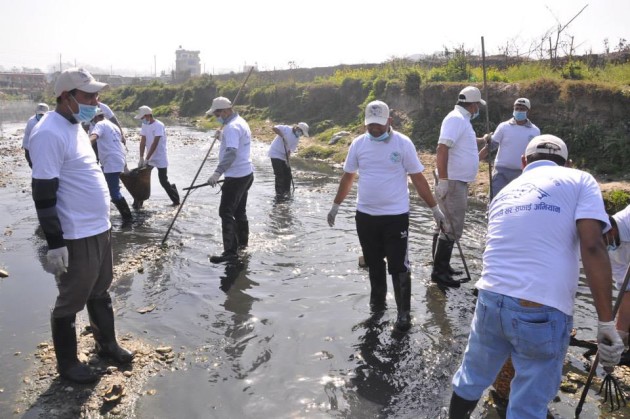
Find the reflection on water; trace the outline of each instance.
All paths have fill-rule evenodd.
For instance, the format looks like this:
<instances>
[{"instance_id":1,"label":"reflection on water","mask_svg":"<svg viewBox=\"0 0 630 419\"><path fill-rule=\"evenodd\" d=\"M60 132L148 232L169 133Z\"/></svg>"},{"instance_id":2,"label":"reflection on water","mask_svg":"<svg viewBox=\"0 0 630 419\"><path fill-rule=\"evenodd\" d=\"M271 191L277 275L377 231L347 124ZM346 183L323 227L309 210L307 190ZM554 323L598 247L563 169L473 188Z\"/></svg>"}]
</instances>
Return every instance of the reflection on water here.
<instances>
[{"instance_id":1,"label":"reflection on water","mask_svg":"<svg viewBox=\"0 0 630 419\"><path fill-rule=\"evenodd\" d=\"M412 264L412 313L414 325L407 335L398 335L392 331L396 316L393 294L388 294L389 309L377 316L370 316L368 272L357 266L360 249L354 226L354 190L340 210L335 228L328 227L326 218L341 172L326 165L297 158L292 160L296 190L291 200L275 200L274 179L264 143L252 144L256 178L249 195L250 245L240 263L230 266L209 264L208 256L222 249L218 207L220 198L212 188L199 188L190 194L169 236L166 252L142 253L158 246L176 211L154 177L153 193L131 228L122 230L117 212L112 217L116 261L141 254L144 269L120 277L112 289L119 333L129 332L155 343L171 345L184 354L188 366L154 378L146 386L157 389L157 397L141 398L135 412L138 418L196 417L242 418L275 417L442 417L450 396L450 381L464 350L474 307L473 285L481 270L480 256L485 232L485 208L471 206L461 244L473 281L456 290L440 291L430 280L430 255L433 221L431 213L414 195L410 217L410 260ZM9 266L19 279L0 282L0 339L4 342L0 360L10 374L1 374L0 388L18 387L15 379L27 366L17 362L13 352L31 353L38 341L49 339L48 310L56 295L52 279L32 262L43 242L33 235L37 222L29 195L19 192L29 185L26 168L17 173L25 179L19 187L0 190L0 204L14 233L6 247L9 258L23 263ZM179 186L190 184L212 139L208 134L169 126L169 178ZM218 146L211 154L198 179L206 179L215 168ZM590 317L591 305L579 300L576 317ZM575 321L587 332L594 329L593 320ZM156 305L151 313L139 314L137 308ZM24 315L22 306L32 301L35 309ZM137 138L130 134L129 150L137 149ZM6 417L10 411L0 402L0 417ZM461 262L453 257L454 268L461 269Z\"/></svg>"}]
</instances>

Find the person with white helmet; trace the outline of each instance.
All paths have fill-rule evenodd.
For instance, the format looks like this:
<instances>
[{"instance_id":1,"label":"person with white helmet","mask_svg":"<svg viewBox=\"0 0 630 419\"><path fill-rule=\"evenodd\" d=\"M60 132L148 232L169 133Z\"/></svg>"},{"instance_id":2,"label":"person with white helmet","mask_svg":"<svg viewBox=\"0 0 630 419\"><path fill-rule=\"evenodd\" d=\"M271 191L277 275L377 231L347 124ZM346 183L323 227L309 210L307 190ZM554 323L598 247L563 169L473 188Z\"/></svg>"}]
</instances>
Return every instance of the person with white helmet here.
<instances>
[{"instance_id":1,"label":"person with white helmet","mask_svg":"<svg viewBox=\"0 0 630 419\"><path fill-rule=\"evenodd\" d=\"M292 126L288 125L275 125L272 129L276 136L272 142L268 152L271 162L275 177L275 189L277 198L288 197L291 193L291 185L293 180L290 162L291 153L296 151L300 137L304 135L308 137L309 133L309 126L304 122L300 122Z\"/></svg>"},{"instance_id":2,"label":"person with white helmet","mask_svg":"<svg viewBox=\"0 0 630 419\"><path fill-rule=\"evenodd\" d=\"M91 142L98 144L99 156L99 160L103 170L110 194L111 200L114 204L122 216L123 224L128 223L132 220L132 215L126 200L120 191L120 175L126 168L125 148L122 142L122 135L120 129L109 120L105 118L103 111L99 108L95 116L92 120L93 126L89 134Z\"/></svg>"},{"instance_id":3,"label":"person with white helmet","mask_svg":"<svg viewBox=\"0 0 630 419\"><path fill-rule=\"evenodd\" d=\"M25 153L25 157L30 167L32 168L32 162L30 157L29 148L29 142L31 133L33 128L40 120L49 110L49 106L45 103L39 103L36 108L35 115L31 116L28 120L24 131L24 135L22 143L22 147Z\"/></svg>"},{"instance_id":4,"label":"person with white helmet","mask_svg":"<svg viewBox=\"0 0 630 419\"><path fill-rule=\"evenodd\" d=\"M56 109L47 113L33 129L30 140L30 154L33 162L32 195L37 215L48 245L45 269L55 275L59 294L51 314L51 327L58 372L62 378L79 383L95 382L99 376L86 364L80 362L77 357L76 314L86 306L98 355L112 359L118 363L129 364L134 355L118 345L116 340L111 296L108 291L113 279L113 260L110 215L110 196L105 178L92 149L88 135L80 125L89 122L96 116L99 91L107 85L97 81L87 70L71 67L58 76L54 86Z\"/></svg>"},{"instance_id":5,"label":"person with white helmet","mask_svg":"<svg viewBox=\"0 0 630 419\"><path fill-rule=\"evenodd\" d=\"M251 158L251 147L252 137L249 125L233 108L232 103L227 97L215 97L210 108L205 115L213 115L222 126L220 138L219 161L213 173L208 179L208 183L213 187L217 185L221 176L224 176L219 213L222 225L223 252L219 255L213 255L209 260L213 263L232 263L238 260L238 249L247 248L249 241L249 225L246 210L248 192L254 181L253 166Z\"/></svg>"},{"instance_id":6,"label":"person with white helmet","mask_svg":"<svg viewBox=\"0 0 630 419\"><path fill-rule=\"evenodd\" d=\"M530 121L529 114L531 107L530 99L525 98L519 98L514 102L513 109L513 117L510 119L499 124L495 131L492 135L487 137L491 140L490 151L498 148L494 164L492 176L492 185L491 198L497 195L500 190L522 173L521 156L523 155L529 141L540 134L540 129ZM486 157L482 154L480 158L484 159Z\"/></svg>"},{"instance_id":7,"label":"person with white helmet","mask_svg":"<svg viewBox=\"0 0 630 419\"><path fill-rule=\"evenodd\" d=\"M137 114L134 118L142 121L142 125L140 133L141 137L139 148L140 155L139 160L138 167L142 167L146 165L157 167L159 182L171 200L174 207L180 205L180 198L175 184L171 184L168 179L167 168L168 168L167 141L165 126L162 122L154 118L152 109L147 106L142 106L138 109ZM134 201L134 209L138 209L142 207L142 202L138 202Z\"/></svg>"}]
</instances>

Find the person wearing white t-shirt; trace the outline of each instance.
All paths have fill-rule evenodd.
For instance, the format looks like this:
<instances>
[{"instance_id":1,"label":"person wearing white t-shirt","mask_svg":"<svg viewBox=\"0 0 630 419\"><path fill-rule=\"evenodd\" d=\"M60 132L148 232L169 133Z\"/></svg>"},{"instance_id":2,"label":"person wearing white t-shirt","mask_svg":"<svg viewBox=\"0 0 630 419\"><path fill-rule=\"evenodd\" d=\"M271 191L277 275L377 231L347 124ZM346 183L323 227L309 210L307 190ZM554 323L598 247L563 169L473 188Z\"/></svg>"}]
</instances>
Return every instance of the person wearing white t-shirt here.
<instances>
[{"instance_id":1,"label":"person wearing white t-shirt","mask_svg":"<svg viewBox=\"0 0 630 419\"><path fill-rule=\"evenodd\" d=\"M141 131L140 150L140 155L138 167L149 165L157 168L159 181L161 185L171 200L174 207L180 205L180 198L175 184L171 184L168 179L167 170L168 165L167 148L167 139L165 127L163 123L153 117L151 108L147 106L141 106L138 110L137 115L133 118L141 120L142 124ZM133 207L137 209L141 208L142 202L134 201ZM146 155L145 159L145 150L147 150Z\"/></svg>"},{"instance_id":2,"label":"person wearing white t-shirt","mask_svg":"<svg viewBox=\"0 0 630 419\"><path fill-rule=\"evenodd\" d=\"M308 136L309 127L305 122L300 122L294 126L284 125L275 125L272 129L276 136L272 142L269 149L268 156L270 157L275 177L275 186L276 196L280 198L289 196L291 192L291 185L293 181L292 173L290 163L290 155L297 150L299 139L302 135Z\"/></svg>"},{"instance_id":3,"label":"person wearing white t-shirt","mask_svg":"<svg viewBox=\"0 0 630 419\"><path fill-rule=\"evenodd\" d=\"M576 169L564 167L568 159L567 145L557 136L541 134L530 141L522 158L523 173L501 190L490 204L482 273L476 286L479 291L467 346L460 366L452 380L453 388L449 418L469 418L483 392L492 383L507 358L511 357L516 375L511 384L507 418L543 418L547 416L548 405L556 395L562 379L563 367L573 325L574 302L578 285L581 258L598 318L597 342L601 362L605 367L617 365L624 345L615 327L612 306L612 276L609 258L601 234L610 227L598 184L590 174Z\"/></svg>"},{"instance_id":4,"label":"person wearing white t-shirt","mask_svg":"<svg viewBox=\"0 0 630 419\"><path fill-rule=\"evenodd\" d=\"M132 219L132 215L127 202L120 190L120 175L126 168L125 148L122 142L122 135L120 129L109 120L105 119L103 111L99 109L96 115L92 120L93 126L89 134L91 142L98 145L100 163L102 167L108 187L112 203L116 206L122 217L123 223L129 223Z\"/></svg>"},{"instance_id":5,"label":"person wearing white t-shirt","mask_svg":"<svg viewBox=\"0 0 630 419\"><path fill-rule=\"evenodd\" d=\"M405 333L411 326L411 276L408 255L409 199L408 176L419 195L431 209L437 224L441 224L444 219L423 173L424 167L419 160L414 144L407 136L392 129L388 104L378 100L368 103L365 112L366 133L355 138L351 144L344 165L339 187L327 219L330 226L334 226L336 215L341 204L351 190L355 178L359 173L356 213L356 228L369 276L371 286L370 303L371 310L375 313L383 311L386 306L387 282L387 271L391 275L397 309L397 319L394 327Z\"/></svg>"},{"instance_id":6,"label":"person wearing white t-shirt","mask_svg":"<svg viewBox=\"0 0 630 419\"><path fill-rule=\"evenodd\" d=\"M31 116L28 120L24 131L24 135L22 143L22 147L25 152L25 158L32 169L32 162L30 158L29 145L30 136L33 128L40 120L43 116L45 114L49 111L49 106L45 103L39 103L36 108L35 115Z\"/></svg>"},{"instance_id":7,"label":"person wearing white t-shirt","mask_svg":"<svg viewBox=\"0 0 630 419\"><path fill-rule=\"evenodd\" d=\"M431 279L439 285L456 288L460 286L460 281L453 278L454 271L449 264L455 241L462 236L468 201L468 184L474 181L477 175L479 165L480 155L484 150L478 151L478 144L485 144L485 140L477 137L471 123L479 114L481 107L486 105L478 88L469 85L459 93L457 104L442 122L436 154L436 165L438 181L435 191L441 209L447 218L447 222L440 233L434 253L434 261Z\"/></svg>"},{"instance_id":8,"label":"person wearing white t-shirt","mask_svg":"<svg viewBox=\"0 0 630 419\"><path fill-rule=\"evenodd\" d=\"M95 382L99 377L88 366L77 359L76 314L86 306L98 355L126 365L131 362L134 354L119 346L116 340L111 297L107 291L113 279L113 258L111 238L111 224L109 219L110 197L103 173L98 165L87 134L80 124L92 121L97 109L98 92L107 84L98 82L85 69L71 68L61 73L55 82L56 110L47 113L34 128L31 135L30 150L33 163L32 194L39 222L44 233L48 246L45 269L55 275L59 294L51 314L51 327L58 372L62 378L79 383Z\"/></svg>"},{"instance_id":9,"label":"person wearing white t-shirt","mask_svg":"<svg viewBox=\"0 0 630 419\"><path fill-rule=\"evenodd\" d=\"M211 107L205 114L215 116L222 126L220 137L219 162L208 182L212 187L216 186L221 176L224 175L219 213L222 225L223 252L219 255L213 255L210 259L211 263L235 262L238 258L238 249L247 248L249 240L249 225L246 210L248 192L254 180L253 167L250 154L252 137L249 125L238 113L233 110L231 101L224 97L217 97L213 99Z\"/></svg>"},{"instance_id":10,"label":"person wearing white t-shirt","mask_svg":"<svg viewBox=\"0 0 630 419\"><path fill-rule=\"evenodd\" d=\"M519 98L514 102L513 109L513 116L510 120L500 123L491 137L490 151L498 148L494 163L492 178L492 188L490 200L504 187L510 182L522 173L521 158L530 140L540 134L540 129L530 121L529 114L531 107L530 99L524 98ZM481 155L482 160L487 156Z\"/></svg>"},{"instance_id":11,"label":"person wearing white t-shirt","mask_svg":"<svg viewBox=\"0 0 630 419\"><path fill-rule=\"evenodd\" d=\"M117 126L120 131L121 135L121 140L123 145L126 145L126 140L123 129L118 120L115 114L109 106L99 101L98 105L102 112L105 118L110 121Z\"/></svg>"},{"instance_id":12,"label":"person wearing white t-shirt","mask_svg":"<svg viewBox=\"0 0 630 419\"><path fill-rule=\"evenodd\" d=\"M610 259L613 277L617 289L621 290L630 261L630 205L626 208L609 217L612 227L610 230L604 234L604 238ZM628 339L630 328L630 291L630 284L626 289L622 299L617 318L617 330L627 348L628 345ZM626 365L630 365L630 354L626 352L622 356L622 364Z\"/></svg>"}]
</instances>

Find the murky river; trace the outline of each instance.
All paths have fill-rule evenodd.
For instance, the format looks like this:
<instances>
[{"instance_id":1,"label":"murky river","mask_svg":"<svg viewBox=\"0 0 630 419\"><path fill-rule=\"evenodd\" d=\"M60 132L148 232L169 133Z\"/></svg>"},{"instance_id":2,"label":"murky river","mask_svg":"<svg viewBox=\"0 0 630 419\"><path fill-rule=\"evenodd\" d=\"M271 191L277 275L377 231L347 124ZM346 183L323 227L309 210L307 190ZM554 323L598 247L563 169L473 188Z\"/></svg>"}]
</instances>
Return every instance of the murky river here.
<instances>
[{"instance_id":1,"label":"murky river","mask_svg":"<svg viewBox=\"0 0 630 419\"><path fill-rule=\"evenodd\" d=\"M169 250L159 261L146 260L144 272L125 275L112 286L118 333L130 333L157 345L169 345L186 355L186 367L151 378L147 388L155 388L159 396L139 398L134 414L139 418L293 418L442 417L451 394L450 380L463 354L474 307L473 283L480 273L480 259L485 230L485 207L472 206L461 245L474 281L445 294L430 282L430 253L433 218L429 209L413 193L410 234L410 258L413 269L412 313L415 326L404 336L393 332L396 310L392 292L388 294L389 309L380 317L370 317L368 272L357 265L360 249L354 226L354 193L343 203L334 228L327 226L326 216L337 188L341 169L297 158L292 160L295 182L294 199L278 204L274 199L273 173L266 153L267 145L256 142L252 149L256 172L247 207L251 232L249 249L238 266L211 265L207 257L222 251L217 190L203 187L191 193L168 238ZM28 357L39 342L50 340L49 311L56 294L53 277L42 270L39 260L45 242L35 234L37 221L30 194L30 172L26 163L15 168L14 180L0 190L0 211L5 235L1 241L0 266L10 271L10 277L0 281L0 389L0 417L12 417L12 402L32 361ZM154 245L158 247L175 213L154 172L152 195L131 229L121 230L119 214L113 208L115 259ZM169 178L181 189L190 184L210 144L209 135L183 127L169 127ZM593 338L593 310L587 295L580 295L575 322L580 334ZM216 144L198 182L204 182L216 166L218 148ZM570 417L574 408L563 401L552 406L558 417ZM137 140L130 136L128 160L133 168L137 160ZM155 304L156 310L142 315L136 309ZM496 417L495 413L478 409L477 417ZM5 134L24 124L4 125ZM594 406L586 405L583 418L594 412ZM461 262L453 257L454 266L461 268ZM576 367L584 368L577 355Z\"/></svg>"}]
</instances>

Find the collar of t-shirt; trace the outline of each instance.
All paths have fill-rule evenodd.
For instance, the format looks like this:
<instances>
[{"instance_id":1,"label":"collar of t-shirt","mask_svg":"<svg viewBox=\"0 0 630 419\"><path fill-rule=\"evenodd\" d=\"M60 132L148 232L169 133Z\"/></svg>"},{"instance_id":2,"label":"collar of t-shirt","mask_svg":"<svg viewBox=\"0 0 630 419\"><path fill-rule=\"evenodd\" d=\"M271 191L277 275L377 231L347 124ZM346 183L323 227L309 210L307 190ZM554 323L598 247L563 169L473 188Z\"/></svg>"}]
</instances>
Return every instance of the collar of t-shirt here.
<instances>
[{"instance_id":1,"label":"collar of t-shirt","mask_svg":"<svg viewBox=\"0 0 630 419\"><path fill-rule=\"evenodd\" d=\"M233 120L238 116L238 113L234 112L233 111L232 115L231 115L224 120L224 125L226 125Z\"/></svg>"},{"instance_id":2,"label":"collar of t-shirt","mask_svg":"<svg viewBox=\"0 0 630 419\"><path fill-rule=\"evenodd\" d=\"M525 123L520 126L524 126L529 128L532 127L532 124L530 120L528 118ZM516 122L515 118L511 118L509 122L509 124L514 125L518 125L517 120Z\"/></svg>"},{"instance_id":3,"label":"collar of t-shirt","mask_svg":"<svg viewBox=\"0 0 630 419\"><path fill-rule=\"evenodd\" d=\"M57 110L54 111L56 112L71 123L72 124L77 124L78 122L72 115L68 116L67 116L63 114Z\"/></svg>"},{"instance_id":4,"label":"collar of t-shirt","mask_svg":"<svg viewBox=\"0 0 630 419\"><path fill-rule=\"evenodd\" d=\"M613 215L613 217L617 223L617 227L619 231L620 238L622 242L630 242L630 206L629 206Z\"/></svg>"},{"instance_id":5,"label":"collar of t-shirt","mask_svg":"<svg viewBox=\"0 0 630 419\"><path fill-rule=\"evenodd\" d=\"M558 166L555 162L548 160L538 160L531 163L527 164L523 171L524 174L527 171L532 170L538 167L547 166Z\"/></svg>"},{"instance_id":6,"label":"collar of t-shirt","mask_svg":"<svg viewBox=\"0 0 630 419\"><path fill-rule=\"evenodd\" d=\"M458 110L462 115L463 116L468 118L469 119L471 118L472 114L467 110L463 107L459 105L455 105L455 110Z\"/></svg>"}]
</instances>

